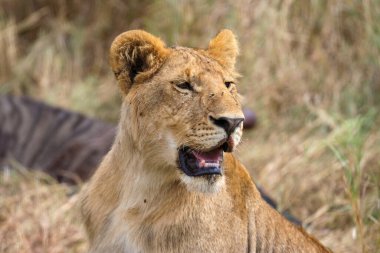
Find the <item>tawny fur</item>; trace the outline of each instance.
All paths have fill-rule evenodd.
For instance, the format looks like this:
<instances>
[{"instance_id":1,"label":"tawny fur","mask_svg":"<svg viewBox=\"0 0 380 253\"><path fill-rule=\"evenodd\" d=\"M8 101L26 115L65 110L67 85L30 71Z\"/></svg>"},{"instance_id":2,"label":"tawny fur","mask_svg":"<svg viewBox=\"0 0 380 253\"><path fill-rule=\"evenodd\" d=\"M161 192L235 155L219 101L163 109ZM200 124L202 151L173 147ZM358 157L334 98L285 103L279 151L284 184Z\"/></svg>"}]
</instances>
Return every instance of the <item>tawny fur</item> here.
<instances>
[{"instance_id":1,"label":"tawny fur","mask_svg":"<svg viewBox=\"0 0 380 253\"><path fill-rule=\"evenodd\" d=\"M161 40L143 31L129 31L117 37L111 47L110 62L123 94L123 101L118 131L113 147L104 159L82 195L82 211L89 237L91 253L110 252L160 252L164 253L187 252L329 252L325 248L301 229L291 224L262 200L246 169L229 153L224 153L223 175L212 177L202 176L197 178L186 176L178 167L178 148L184 145L200 150L207 150L216 146L226 135L223 129L213 124L208 117L243 117L234 81L237 75L234 66L238 52L236 39L231 31L224 30L211 41L207 50L180 47L167 48ZM235 147L240 141L242 125L232 133ZM186 81L192 85L192 90L179 88L178 84ZM227 87L225 82L232 82L231 87Z\"/></svg>"}]
</instances>

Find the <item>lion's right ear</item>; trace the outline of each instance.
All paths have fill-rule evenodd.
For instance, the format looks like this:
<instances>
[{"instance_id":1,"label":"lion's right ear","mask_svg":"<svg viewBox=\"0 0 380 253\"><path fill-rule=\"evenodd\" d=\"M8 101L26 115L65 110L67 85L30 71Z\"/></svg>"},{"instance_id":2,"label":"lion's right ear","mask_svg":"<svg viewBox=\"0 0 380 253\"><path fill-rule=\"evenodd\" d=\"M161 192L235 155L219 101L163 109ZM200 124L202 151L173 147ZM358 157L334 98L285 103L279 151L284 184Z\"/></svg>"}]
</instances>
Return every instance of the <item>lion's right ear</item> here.
<instances>
[{"instance_id":1,"label":"lion's right ear","mask_svg":"<svg viewBox=\"0 0 380 253\"><path fill-rule=\"evenodd\" d=\"M239 53L238 44L235 36L231 30L225 29L218 33L216 37L209 42L209 46L207 50L209 54L217 60L222 65L230 70L234 70L236 61L236 58Z\"/></svg>"},{"instance_id":2,"label":"lion's right ear","mask_svg":"<svg viewBox=\"0 0 380 253\"><path fill-rule=\"evenodd\" d=\"M169 49L166 48L164 42L158 38L142 30L132 30L120 34L113 42L110 49L110 64L117 79L120 87L124 94L127 94L133 83L140 82L150 77L158 70L169 53Z\"/></svg>"}]
</instances>

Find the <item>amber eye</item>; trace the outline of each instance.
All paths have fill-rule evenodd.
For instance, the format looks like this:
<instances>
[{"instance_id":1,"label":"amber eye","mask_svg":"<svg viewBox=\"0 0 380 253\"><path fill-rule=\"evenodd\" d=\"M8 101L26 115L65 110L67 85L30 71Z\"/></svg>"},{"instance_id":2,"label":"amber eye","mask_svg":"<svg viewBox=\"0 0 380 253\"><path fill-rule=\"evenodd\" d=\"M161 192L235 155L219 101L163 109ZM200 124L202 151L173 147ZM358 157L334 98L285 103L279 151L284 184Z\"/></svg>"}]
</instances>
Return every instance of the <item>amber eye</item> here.
<instances>
[{"instance_id":1,"label":"amber eye","mask_svg":"<svg viewBox=\"0 0 380 253\"><path fill-rule=\"evenodd\" d=\"M175 85L177 86L177 87L181 89L184 89L192 91L193 89L192 85L188 82L183 82Z\"/></svg>"},{"instance_id":2,"label":"amber eye","mask_svg":"<svg viewBox=\"0 0 380 253\"><path fill-rule=\"evenodd\" d=\"M225 86L229 89L233 83L234 82L225 82Z\"/></svg>"}]
</instances>

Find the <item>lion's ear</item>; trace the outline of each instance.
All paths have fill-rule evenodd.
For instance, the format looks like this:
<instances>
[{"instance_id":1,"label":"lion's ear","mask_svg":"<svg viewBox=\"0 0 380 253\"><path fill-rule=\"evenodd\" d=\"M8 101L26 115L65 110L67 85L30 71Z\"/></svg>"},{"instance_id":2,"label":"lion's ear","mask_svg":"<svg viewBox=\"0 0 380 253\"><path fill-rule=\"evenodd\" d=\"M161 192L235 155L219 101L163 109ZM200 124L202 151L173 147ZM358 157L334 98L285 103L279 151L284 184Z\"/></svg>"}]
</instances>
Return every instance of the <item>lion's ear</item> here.
<instances>
[{"instance_id":1,"label":"lion's ear","mask_svg":"<svg viewBox=\"0 0 380 253\"><path fill-rule=\"evenodd\" d=\"M231 30L225 29L218 33L216 37L211 40L208 47L207 52L221 64L225 67L231 70L234 70L237 55L239 54L238 44L235 36Z\"/></svg>"},{"instance_id":2,"label":"lion's ear","mask_svg":"<svg viewBox=\"0 0 380 253\"><path fill-rule=\"evenodd\" d=\"M113 42L110 49L110 64L117 79L120 87L124 94L127 94L133 83L140 82L148 78L156 72L162 64L170 51L165 46L164 42L158 38L142 30L132 30L120 34Z\"/></svg>"}]
</instances>

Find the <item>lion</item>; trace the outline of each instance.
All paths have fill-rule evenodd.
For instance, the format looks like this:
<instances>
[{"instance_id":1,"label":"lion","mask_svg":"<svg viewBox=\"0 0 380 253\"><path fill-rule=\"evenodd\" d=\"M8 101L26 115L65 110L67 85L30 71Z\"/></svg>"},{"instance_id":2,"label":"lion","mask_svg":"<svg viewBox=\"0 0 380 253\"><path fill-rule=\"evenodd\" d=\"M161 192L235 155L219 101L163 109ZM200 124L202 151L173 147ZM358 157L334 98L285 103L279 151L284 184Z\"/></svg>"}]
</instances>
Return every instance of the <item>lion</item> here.
<instances>
[{"instance_id":1,"label":"lion","mask_svg":"<svg viewBox=\"0 0 380 253\"><path fill-rule=\"evenodd\" d=\"M315 239L299 228L289 222L262 200L247 170L232 154L242 137L242 122L244 118L236 85L238 76L235 67L238 50L237 40L231 30L223 30L210 41L207 49L196 49L184 47L167 47L162 40L142 30L132 30L121 34L112 43L110 51L110 64L117 80L123 99L117 134L113 145L82 194L81 209L90 242L90 253L111 252L160 252L164 253L187 252L330 252Z\"/></svg>"}]
</instances>

